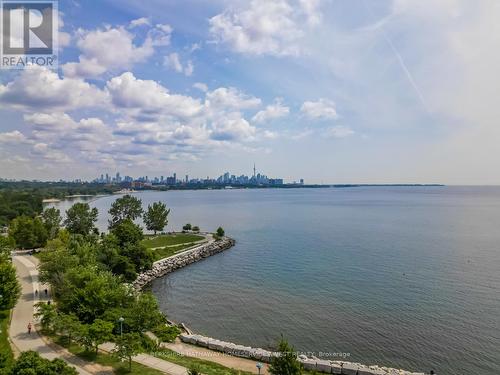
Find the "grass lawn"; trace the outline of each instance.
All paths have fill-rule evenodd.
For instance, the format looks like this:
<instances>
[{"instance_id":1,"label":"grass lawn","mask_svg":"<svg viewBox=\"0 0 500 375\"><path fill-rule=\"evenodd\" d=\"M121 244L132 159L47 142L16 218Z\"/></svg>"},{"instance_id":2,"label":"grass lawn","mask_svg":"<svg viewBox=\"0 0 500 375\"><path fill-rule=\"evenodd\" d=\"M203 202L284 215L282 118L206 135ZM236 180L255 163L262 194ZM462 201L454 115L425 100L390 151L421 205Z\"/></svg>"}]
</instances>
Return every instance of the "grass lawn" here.
<instances>
[{"instance_id":1,"label":"grass lawn","mask_svg":"<svg viewBox=\"0 0 500 375\"><path fill-rule=\"evenodd\" d=\"M8 332L10 316L10 311L0 311L0 368L5 367L10 367L13 360L13 356L11 348L8 339Z\"/></svg>"},{"instance_id":2,"label":"grass lawn","mask_svg":"<svg viewBox=\"0 0 500 375\"><path fill-rule=\"evenodd\" d=\"M154 236L149 236L145 238L142 242L146 247L150 248L163 247L175 245L179 245L198 241L202 240L206 237L200 235L185 233L179 233L175 234L170 234Z\"/></svg>"},{"instance_id":3,"label":"grass lawn","mask_svg":"<svg viewBox=\"0 0 500 375\"><path fill-rule=\"evenodd\" d=\"M186 243L184 244L176 245L168 247L161 248L157 248L153 250L154 254L154 261L156 261L164 258L169 257L181 251L194 245L196 244L194 243Z\"/></svg>"},{"instance_id":4,"label":"grass lawn","mask_svg":"<svg viewBox=\"0 0 500 375\"><path fill-rule=\"evenodd\" d=\"M109 354L100 353L97 355L93 352L88 352L82 347L75 343L68 345L66 338L55 335L48 335L48 337L60 346L64 347L77 356L88 361L97 363L104 366L111 366L114 370L115 374L142 375L159 375L164 373L132 361L132 368L130 373L128 369L128 361L122 362L114 356Z\"/></svg>"},{"instance_id":5,"label":"grass lawn","mask_svg":"<svg viewBox=\"0 0 500 375\"><path fill-rule=\"evenodd\" d=\"M161 348L157 353L152 353L158 358L163 359L176 364L189 368L193 366L197 367L199 371L203 374L208 375L234 375L238 374L243 375L248 375L253 374L249 372L234 370L213 362L192 357L183 356L171 350L165 348Z\"/></svg>"}]
</instances>

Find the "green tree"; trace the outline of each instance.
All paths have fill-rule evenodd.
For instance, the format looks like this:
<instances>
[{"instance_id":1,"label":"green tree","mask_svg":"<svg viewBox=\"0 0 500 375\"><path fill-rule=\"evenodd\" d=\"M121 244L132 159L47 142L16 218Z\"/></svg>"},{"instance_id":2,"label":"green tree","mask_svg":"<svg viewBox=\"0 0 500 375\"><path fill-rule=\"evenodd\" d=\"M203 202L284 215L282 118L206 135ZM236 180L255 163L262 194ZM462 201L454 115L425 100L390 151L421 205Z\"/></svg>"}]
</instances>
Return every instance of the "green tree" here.
<instances>
[{"instance_id":1,"label":"green tree","mask_svg":"<svg viewBox=\"0 0 500 375\"><path fill-rule=\"evenodd\" d=\"M130 195L125 195L121 198L118 198L111 206L109 213L111 217L109 221L109 229L111 229L125 220L133 221L141 216L143 212L142 205L142 201L139 199Z\"/></svg>"},{"instance_id":2,"label":"green tree","mask_svg":"<svg viewBox=\"0 0 500 375\"><path fill-rule=\"evenodd\" d=\"M131 330L137 332L143 332L151 330L160 325L166 323L166 317L160 312L156 298L150 293L140 293L138 297L126 312L126 321Z\"/></svg>"},{"instance_id":3,"label":"green tree","mask_svg":"<svg viewBox=\"0 0 500 375\"><path fill-rule=\"evenodd\" d=\"M51 361L40 356L37 352L31 351L23 352L21 354L10 371L10 374L15 375L76 375L78 374L75 368L70 366L62 360L58 358Z\"/></svg>"},{"instance_id":4,"label":"green tree","mask_svg":"<svg viewBox=\"0 0 500 375\"><path fill-rule=\"evenodd\" d=\"M17 247L28 249L45 246L47 239L47 233L42 221L38 218L33 218L25 216L20 216L12 220L9 230L9 236L14 240Z\"/></svg>"},{"instance_id":5,"label":"green tree","mask_svg":"<svg viewBox=\"0 0 500 375\"><path fill-rule=\"evenodd\" d=\"M11 252L14 248L15 246L15 242L11 237L7 237L3 236L0 235L0 260L7 260L11 258Z\"/></svg>"},{"instance_id":6,"label":"green tree","mask_svg":"<svg viewBox=\"0 0 500 375\"><path fill-rule=\"evenodd\" d=\"M123 246L120 252L121 255L127 257L135 266L135 270L139 273L151 269L154 261L154 255L152 250L148 248L144 245L140 243L128 243Z\"/></svg>"},{"instance_id":7,"label":"green tree","mask_svg":"<svg viewBox=\"0 0 500 375\"><path fill-rule=\"evenodd\" d=\"M90 206L86 203L75 203L71 208L66 211L66 218L64 224L67 230L72 234L80 234L84 236L88 236L91 232L95 231L95 224L97 220L98 216L98 212L97 208L90 209Z\"/></svg>"},{"instance_id":8,"label":"green tree","mask_svg":"<svg viewBox=\"0 0 500 375\"><path fill-rule=\"evenodd\" d=\"M129 366L129 371L131 371L132 363L132 357L133 357L141 352L141 338L139 334L135 333L126 333L117 337L116 340L115 355L120 359L127 359Z\"/></svg>"},{"instance_id":9,"label":"green tree","mask_svg":"<svg viewBox=\"0 0 500 375\"><path fill-rule=\"evenodd\" d=\"M154 205L149 205L143 219L147 229L154 231L155 236L157 231L162 231L168 223L168 214L170 213L170 209L168 209L164 203L160 202L156 202L152 204Z\"/></svg>"},{"instance_id":10,"label":"green tree","mask_svg":"<svg viewBox=\"0 0 500 375\"><path fill-rule=\"evenodd\" d=\"M192 228L193 232L199 232L200 230L199 226L193 226Z\"/></svg>"},{"instance_id":11,"label":"green tree","mask_svg":"<svg viewBox=\"0 0 500 375\"><path fill-rule=\"evenodd\" d=\"M126 244L131 243L139 243L144 237L141 227L134 223L130 219L126 219L121 222L115 226L113 228L111 232L116 238L118 242L118 246L122 247Z\"/></svg>"},{"instance_id":12,"label":"green tree","mask_svg":"<svg viewBox=\"0 0 500 375\"><path fill-rule=\"evenodd\" d=\"M222 227L218 227L216 233L218 237L223 237L225 234L225 232L223 228Z\"/></svg>"},{"instance_id":13,"label":"green tree","mask_svg":"<svg viewBox=\"0 0 500 375\"><path fill-rule=\"evenodd\" d=\"M0 259L0 310L8 310L14 307L19 297L21 292L21 288L16 276L16 271L9 258L2 256Z\"/></svg>"},{"instance_id":14,"label":"green tree","mask_svg":"<svg viewBox=\"0 0 500 375\"><path fill-rule=\"evenodd\" d=\"M182 229L186 231L190 231L192 229L192 225L189 223L188 223L184 225Z\"/></svg>"},{"instance_id":15,"label":"green tree","mask_svg":"<svg viewBox=\"0 0 500 375\"><path fill-rule=\"evenodd\" d=\"M99 346L112 338L112 334L114 326L114 324L100 319L96 319L88 328L88 332L89 338L95 350L96 355L98 354L98 350Z\"/></svg>"},{"instance_id":16,"label":"green tree","mask_svg":"<svg viewBox=\"0 0 500 375\"><path fill-rule=\"evenodd\" d=\"M52 331L58 318L57 310L53 304L49 304L45 302L40 302L36 304L37 309L38 309L34 316L42 318L40 321L43 329L47 330Z\"/></svg>"},{"instance_id":17,"label":"green tree","mask_svg":"<svg viewBox=\"0 0 500 375\"><path fill-rule=\"evenodd\" d=\"M269 367L269 372L274 375L298 375L302 374L302 365L297 359L297 355L293 347L289 345L287 341L282 336L279 343L278 348L279 355L272 358L271 363Z\"/></svg>"},{"instance_id":18,"label":"green tree","mask_svg":"<svg viewBox=\"0 0 500 375\"><path fill-rule=\"evenodd\" d=\"M82 333L82 325L75 314L72 313L68 314L61 313L57 315L54 323L54 327L55 331L62 335L67 337L69 346L71 344L73 338L79 337Z\"/></svg>"},{"instance_id":19,"label":"green tree","mask_svg":"<svg viewBox=\"0 0 500 375\"><path fill-rule=\"evenodd\" d=\"M49 240L51 240L57 237L60 227L62 220L59 209L53 207L47 209L42 213L42 217L43 221Z\"/></svg>"}]
</instances>

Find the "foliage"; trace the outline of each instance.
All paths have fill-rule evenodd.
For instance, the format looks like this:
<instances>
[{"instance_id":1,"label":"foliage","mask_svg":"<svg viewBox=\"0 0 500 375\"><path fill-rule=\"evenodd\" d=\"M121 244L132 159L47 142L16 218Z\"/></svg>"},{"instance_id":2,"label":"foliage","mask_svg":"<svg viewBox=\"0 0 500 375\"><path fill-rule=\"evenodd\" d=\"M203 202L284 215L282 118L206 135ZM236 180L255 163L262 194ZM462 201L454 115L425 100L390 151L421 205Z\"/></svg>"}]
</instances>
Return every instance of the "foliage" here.
<instances>
[{"instance_id":1,"label":"foliage","mask_svg":"<svg viewBox=\"0 0 500 375\"><path fill-rule=\"evenodd\" d=\"M137 243L143 240L144 236L142 230L139 226L135 224L130 219L126 219L115 225L111 231L111 233L116 237L119 246L123 246L128 243Z\"/></svg>"},{"instance_id":2,"label":"foliage","mask_svg":"<svg viewBox=\"0 0 500 375\"><path fill-rule=\"evenodd\" d=\"M184 225L182 229L186 231L190 231L192 227L193 226L189 223L188 223Z\"/></svg>"},{"instance_id":3,"label":"foliage","mask_svg":"<svg viewBox=\"0 0 500 375\"><path fill-rule=\"evenodd\" d=\"M287 341L282 337L281 338L278 347L279 356L273 357L270 364L269 368L269 372L274 375L298 375L302 374L302 365L297 359L297 355L293 347L289 345Z\"/></svg>"},{"instance_id":4,"label":"foliage","mask_svg":"<svg viewBox=\"0 0 500 375\"><path fill-rule=\"evenodd\" d=\"M147 229L154 231L155 236L157 231L163 231L164 227L168 225L168 214L170 213L170 209L168 209L164 203L160 202L156 202L152 204L154 205L149 205L143 219Z\"/></svg>"},{"instance_id":5,"label":"foliage","mask_svg":"<svg viewBox=\"0 0 500 375\"><path fill-rule=\"evenodd\" d=\"M83 331L83 327L75 314L71 313L69 314L59 313L56 318L53 325L55 331L64 336L68 338L68 343L71 344L73 338L78 338L82 335Z\"/></svg>"},{"instance_id":6,"label":"foliage","mask_svg":"<svg viewBox=\"0 0 500 375\"><path fill-rule=\"evenodd\" d=\"M14 240L17 247L28 249L46 246L47 238L47 232L43 223L39 217L33 218L26 216L20 216L14 219L13 219L9 228L9 236Z\"/></svg>"},{"instance_id":7,"label":"foliage","mask_svg":"<svg viewBox=\"0 0 500 375\"><path fill-rule=\"evenodd\" d=\"M223 228L222 227L218 227L216 231L217 236L219 237L223 237L225 234L225 232Z\"/></svg>"},{"instance_id":8,"label":"foliage","mask_svg":"<svg viewBox=\"0 0 500 375\"><path fill-rule=\"evenodd\" d=\"M90 209L90 206L86 203L75 203L71 208L66 211L66 218L64 224L67 230L72 234L79 234L85 236L89 235L92 232L96 232L95 223L98 217L98 212L97 208Z\"/></svg>"},{"instance_id":9,"label":"foliage","mask_svg":"<svg viewBox=\"0 0 500 375\"><path fill-rule=\"evenodd\" d=\"M51 361L41 357L39 354L33 351L22 352L21 354L15 363L10 372L13 375L77 375L77 371L68 365L62 360L58 358Z\"/></svg>"},{"instance_id":10,"label":"foliage","mask_svg":"<svg viewBox=\"0 0 500 375\"><path fill-rule=\"evenodd\" d=\"M0 374L3 374L1 369L3 368L5 369L10 367L13 360L13 354L10 345L8 337L8 328L10 315L10 311L0 311Z\"/></svg>"},{"instance_id":11,"label":"foliage","mask_svg":"<svg viewBox=\"0 0 500 375\"><path fill-rule=\"evenodd\" d=\"M16 271L10 260L11 259L4 255L0 257L0 310L8 310L14 307L19 297L21 292L21 288L16 275Z\"/></svg>"},{"instance_id":12,"label":"foliage","mask_svg":"<svg viewBox=\"0 0 500 375\"><path fill-rule=\"evenodd\" d=\"M176 326L168 326L164 324L161 324L153 329L153 333L163 342L174 342L176 337L181 333L181 330Z\"/></svg>"},{"instance_id":13,"label":"foliage","mask_svg":"<svg viewBox=\"0 0 500 375\"><path fill-rule=\"evenodd\" d=\"M201 373L198 366L192 365L188 370L188 372L187 370L188 375L201 375Z\"/></svg>"},{"instance_id":14,"label":"foliage","mask_svg":"<svg viewBox=\"0 0 500 375\"><path fill-rule=\"evenodd\" d=\"M25 216L33 218L42 211L42 196L40 193L36 193L24 191L15 191L8 189L1 189L3 184L4 183L0 183L0 226L6 225L15 218L19 216Z\"/></svg>"},{"instance_id":15,"label":"foliage","mask_svg":"<svg viewBox=\"0 0 500 375\"><path fill-rule=\"evenodd\" d=\"M39 302L36 304L37 310L34 317L41 318L40 321L43 329L48 331L52 331L56 322L58 317L56 309L53 304L49 304L45 302Z\"/></svg>"},{"instance_id":16,"label":"foliage","mask_svg":"<svg viewBox=\"0 0 500 375\"><path fill-rule=\"evenodd\" d=\"M112 333L114 326L114 324L100 319L96 319L88 328L88 336L90 341L94 347L97 355L99 345L104 343L112 338Z\"/></svg>"},{"instance_id":17,"label":"foliage","mask_svg":"<svg viewBox=\"0 0 500 375\"><path fill-rule=\"evenodd\" d=\"M132 357L140 353L141 349L141 336L136 333L126 333L119 336L116 339L115 355L119 358L128 360L129 366L129 370L131 370L132 362Z\"/></svg>"},{"instance_id":18,"label":"foliage","mask_svg":"<svg viewBox=\"0 0 500 375\"><path fill-rule=\"evenodd\" d=\"M51 240L57 237L60 227L62 220L59 209L53 207L47 209L43 211L42 215L42 219L48 236L48 239Z\"/></svg>"},{"instance_id":19,"label":"foliage","mask_svg":"<svg viewBox=\"0 0 500 375\"><path fill-rule=\"evenodd\" d=\"M108 223L109 223L109 229L112 229L119 224L125 220L133 221L141 216L143 211L142 206L141 200L137 198L127 194L113 202L109 211L111 218Z\"/></svg>"},{"instance_id":20,"label":"foliage","mask_svg":"<svg viewBox=\"0 0 500 375\"><path fill-rule=\"evenodd\" d=\"M199 232L200 230L199 226L193 226L192 229L193 232Z\"/></svg>"},{"instance_id":21,"label":"foliage","mask_svg":"<svg viewBox=\"0 0 500 375\"><path fill-rule=\"evenodd\" d=\"M0 235L0 260L6 260L10 259L11 251L13 250L15 246L15 242L12 238L3 236Z\"/></svg>"},{"instance_id":22,"label":"foliage","mask_svg":"<svg viewBox=\"0 0 500 375\"><path fill-rule=\"evenodd\" d=\"M141 293L138 297L126 312L126 321L131 330L135 332L144 332L148 330L151 330L157 326L166 322L166 318L159 310L156 298L150 293Z\"/></svg>"}]
</instances>

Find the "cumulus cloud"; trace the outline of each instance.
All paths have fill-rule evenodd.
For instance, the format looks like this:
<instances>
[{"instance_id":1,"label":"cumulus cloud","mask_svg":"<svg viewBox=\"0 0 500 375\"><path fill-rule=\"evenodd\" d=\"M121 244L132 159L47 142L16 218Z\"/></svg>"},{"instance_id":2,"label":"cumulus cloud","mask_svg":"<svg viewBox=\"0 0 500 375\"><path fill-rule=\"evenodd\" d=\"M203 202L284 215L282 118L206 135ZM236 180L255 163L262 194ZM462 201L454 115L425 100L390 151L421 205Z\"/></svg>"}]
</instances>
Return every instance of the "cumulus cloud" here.
<instances>
[{"instance_id":1,"label":"cumulus cloud","mask_svg":"<svg viewBox=\"0 0 500 375\"><path fill-rule=\"evenodd\" d=\"M13 131L0 133L0 144L11 144L15 145L18 144L25 143L28 141L24 134L16 130Z\"/></svg>"},{"instance_id":2,"label":"cumulus cloud","mask_svg":"<svg viewBox=\"0 0 500 375\"><path fill-rule=\"evenodd\" d=\"M283 100L280 98L276 99L274 104L266 106L264 110L259 111L252 119L253 122L261 124L280 118L285 117L289 114L290 111L288 106L283 105Z\"/></svg>"},{"instance_id":3,"label":"cumulus cloud","mask_svg":"<svg viewBox=\"0 0 500 375\"><path fill-rule=\"evenodd\" d=\"M175 71L179 73L182 73L187 76L191 76L194 70L194 66L191 60L188 60L188 61L184 67L182 63L181 64L180 58L178 53L170 53L170 54L164 57L164 63L163 61L164 66Z\"/></svg>"},{"instance_id":4,"label":"cumulus cloud","mask_svg":"<svg viewBox=\"0 0 500 375\"><path fill-rule=\"evenodd\" d=\"M229 9L209 19L210 27L210 32L215 42L226 45L236 52L257 55L273 55L277 56L290 55L298 55L301 51L299 41L304 35L304 25L316 25L320 22L319 1L311 0L301 0L297 1L287 0L252 0L245 9Z\"/></svg>"},{"instance_id":5,"label":"cumulus cloud","mask_svg":"<svg viewBox=\"0 0 500 375\"><path fill-rule=\"evenodd\" d=\"M3 86L0 84L0 104L10 107L34 111L51 109L68 110L87 107L100 107L106 104L107 98L106 93L94 86L80 79L66 78L60 78L57 73L40 66L32 66L24 70L10 82Z\"/></svg>"},{"instance_id":6,"label":"cumulus cloud","mask_svg":"<svg viewBox=\"0 0 500 375\"><path fill-rule=\"evenodd\" d=\"M338 113L337 115L336 107L334 102L330 100L321 98L317 101L305 101L301 107L301 112L307 116L312 119L334 119L338 118Z\"/></svg>"},{"instance_id":7,"label":"cumulus cloud","mask_svg":"<svg viewBox=\"0 0 500 375\"><path fill-rule=\"evenodd\" d=\"M162 46L170 44L170 34L172 30L169 25L157 25L149 30L147 36L142 44L134 44L135 35L122 26L114 27L108 27L103 29L89 30L79 29L75 36L77 46L81 52L79 58L79 62L72 62L64 64L62 68L65 76L72 77L98 77L108 71L117 73L131 68L134 64L143 62L153 55L156 46Z\"/></svg>"},{"instance_id":8,"label":"cumulus cloud","mask_svg":"<svg viewBox=\"0 0 500 375\"><path fill-rule=\"evenodd\" d=\"M208 91L208 87L205 83L197 82L193 84L193 87L203 92L207 92Z\"/></svg>"},{"instance_id":9,"label":"cumulus cloud","mask_svg":"<svg viewBox=\"0 0 500 375\"><path fill-rule=\"evenodd\" d=\"M129 24L129 28L133 28L143 26L150 26L151 24L150 19L145 17L143 17L136 19L132 20Z\"/></svg>"},{"instance_id":10,"label":"cumulus cloud","mask_svg":"<svg viewBox=\"0 0 500 375\"><path fill-rule=\"evenodd\" d=\"M352 135L356 133L349 127L345 126L342 126L338 125L340 126L335 126L331 127L326 130L325 134L327 137L336 138L343 138L351 136Z\"/></svg>"},{"instance_id":11,"label":"cumulus cloud","mask_svg":"<svg viewBox=\"0 0 500 375\"><path fill-rule=\"evenodd\" d=\"M136 118L143 116L148 120L156 118L159 114L183 118L195 116L202 110L202 106L199 100L188 96L174 94L170 94L167 88L152 80L142 80L137 78L130 72L126 72L119 76L113 78L107 82L106 87L110 95L113 104L119 108L129 109Z\"/></svg>"},{"instance_id":12,"label":"cumulus cloud","mask_svg":"<svg viewBox=\"0 0 500 375\"><path fill-rule=\"evenodd\" d=\"M216 110L222 110L231 109L240 110L253 108L257 107L261 105L261 101L260 99L246 94L232 87L227 88L225 87L220 87L206 94L206 100L207 104L211 109Z\"/></svg>"}]
</instances>

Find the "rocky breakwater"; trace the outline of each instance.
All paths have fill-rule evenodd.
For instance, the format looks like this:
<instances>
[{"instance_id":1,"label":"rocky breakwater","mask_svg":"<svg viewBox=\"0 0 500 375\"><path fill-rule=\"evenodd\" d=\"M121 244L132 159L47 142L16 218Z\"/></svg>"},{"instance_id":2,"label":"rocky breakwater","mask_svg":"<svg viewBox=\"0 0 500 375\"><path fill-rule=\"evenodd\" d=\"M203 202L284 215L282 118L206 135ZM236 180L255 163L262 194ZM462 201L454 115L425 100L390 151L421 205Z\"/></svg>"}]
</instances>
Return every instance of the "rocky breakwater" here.
<instances>
[{"instance_id":1,"label":"rocky breakwater","mask_svg":"<svg viewBox=\"0 0 500 375\"><path fill-rule=\"evenodd\" d=\"M423 373L416 373L398 369L390 368L374 365L368 366L352 362L323 360L315 357L308 357L304 355L299 355L298 359L303 365L306 370L314 371L331 374L360 375L426 375ZM183 342L204 347L230 355L269 363L273 357L279 355L279 353L257 348L248 347L203 336L194 334L181 334L179 337Z\"/></svg>"},{"instance_id":2,"label":"rocky breakwater","mask_svg":"<svg viewBox=\"0 0 500 375\"><path fill-rule=\"evenodd\" d=\"M152 269L142 273L137 278L133 284L134 288L141 289L155 279L161 277L178 269L230 248L236 243L232 238L224 237L222 239L215 241L211 241L189 250L161 260L154 263Z\"/></svg>"}]
</instances>

